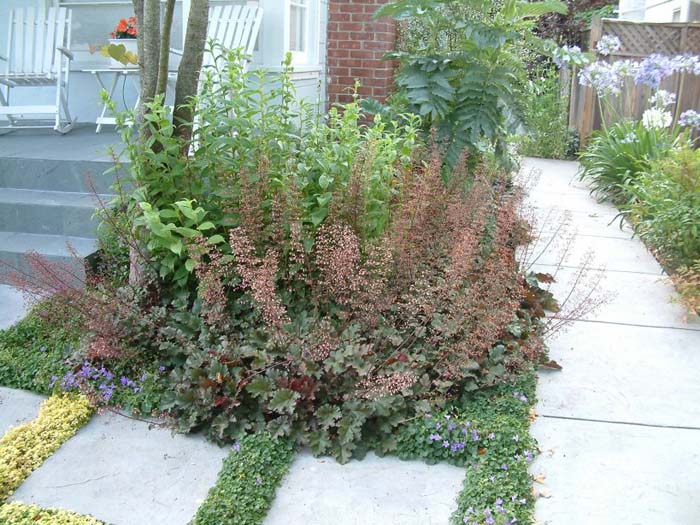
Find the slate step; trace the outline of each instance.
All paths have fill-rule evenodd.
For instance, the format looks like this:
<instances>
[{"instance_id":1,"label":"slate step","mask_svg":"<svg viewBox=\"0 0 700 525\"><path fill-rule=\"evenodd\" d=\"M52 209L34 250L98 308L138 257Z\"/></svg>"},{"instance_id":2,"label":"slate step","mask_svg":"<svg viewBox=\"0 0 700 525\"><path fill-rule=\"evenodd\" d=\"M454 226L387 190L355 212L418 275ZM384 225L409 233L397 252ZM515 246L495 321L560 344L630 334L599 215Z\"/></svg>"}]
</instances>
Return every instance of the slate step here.
<instances>
[{"instance_id":1,"label":"slate step","mask_svg":"<svg viewBox=\"0 0 700 525\"><path fill-rule=\"evenodd\" d=\"M0 230L35 234L64 235L80 237L95 237L98 224L98 220L95 213L99 205L97 196L88 194L64 192L32 190L11 188L0 188ZM100 195L99 197L105 205L111 200L111 195Z\"/></svg>"},{"instance_id":2,"label":"slate step","mask_svg":"<svg viewBox=\"0 0 700 525\"><path fill-rule=\"evenodd\" d=\"M52 191L93 193L89 180L94 183L94 187L98 193L109 193L116 178L114 173L104 173L115 165L111 162L99 160L78 160L40 159L12 157L0 157L0 187Z\"/></svg>"},{"instance_id":3,"label":"slate step","mask_svg":"<svg viewBox=\"0 0 700 525\"><path fill-rule=\"evenodd\" d=\"M13 269L32 274L32 268L27 263L25 256L27 252L35 252L41 254L49 261L68 265L75 274L78 279L84 279L85 274L84 259L97 250L97 239L71 236L36 234L0 231L0 282L7 282L7 275ZM68 245L75 251L75 257L71 252Z\"/></svg>"}]
</instances>

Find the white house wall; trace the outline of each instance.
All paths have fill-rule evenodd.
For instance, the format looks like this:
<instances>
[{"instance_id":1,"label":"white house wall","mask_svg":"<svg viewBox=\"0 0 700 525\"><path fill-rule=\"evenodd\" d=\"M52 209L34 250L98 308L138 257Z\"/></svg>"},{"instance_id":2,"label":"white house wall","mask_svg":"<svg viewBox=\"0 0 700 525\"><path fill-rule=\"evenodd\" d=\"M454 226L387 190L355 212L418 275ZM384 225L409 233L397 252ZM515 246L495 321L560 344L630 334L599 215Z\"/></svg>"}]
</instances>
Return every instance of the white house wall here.
<instances>
[{"instance_id":1,"label":"white house wall","mask_svg":"<svg viewBox=\"0 0 700 525\"><path fill-rule=\"evenodd\" d=\"M69 97L71 112L81 122L94 122L101 110L100 89L93 75L82 70L90 68L108 67L108 60L94 50L104 43L120 18L124 18L133 14L130 0L99 0L102 6L88 5L96 0L61 0L61 4L73 9L73 41L71 48L76 54L76 60L72 62ZM300 97L313 102L324 100L325 88L325 71L327 0L315 0L315 19L312 38L318 45L313 54L315 64L300 65L294 79ZM10 10L16 8L50 5L51 0L0 0L0 54L5 54L7 46L7 22ZM14 104L54 104L55 90L48 88L13 89L12 100ZM261 42L259 48L268 50L267 56L257 52L253 66L277 70L284 54L279 46L277 54L270 51L270 47ZM137 96L137 91L133 86L136 82L120 80L114 99L120 109L126 104L133 105ZM182 0L177 0L172 47L181 47L183 38ZM254 4L259 2L245 0L211 0L211 4ZM267 30L260 34L261 39L283 33L268 23ZM264 19L268 16L266 4L280 4L286 0L260 0L259 4L266 9ZM100 35L104 35L104 41L97 41ZM274 16L274 7L268 10ZM105 76L111 83L111 75ZM5 66L0 61L0 69ZM83 24L91 24L87 28Z\"/></svg>"}]
</instances>

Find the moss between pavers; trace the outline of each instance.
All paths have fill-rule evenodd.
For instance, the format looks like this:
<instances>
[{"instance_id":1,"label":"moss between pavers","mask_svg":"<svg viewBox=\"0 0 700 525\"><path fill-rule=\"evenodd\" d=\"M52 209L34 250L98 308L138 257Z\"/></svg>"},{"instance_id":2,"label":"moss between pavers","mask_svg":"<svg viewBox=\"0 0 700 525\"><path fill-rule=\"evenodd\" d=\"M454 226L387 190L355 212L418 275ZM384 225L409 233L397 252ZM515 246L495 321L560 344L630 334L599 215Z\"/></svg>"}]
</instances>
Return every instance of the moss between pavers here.
<instances>
[{"instance_id":1,"label":"moss between pavers","mask_svg":"<svg viewBox=\"0 0 700 525\"><path fill-rule=\"evenodd\" d=\"M265 432L245 436L233 446L232 452L225 460L216 483L199 509L193 521L194 525L256 525L262 523L271 505L280 482L289 469L294 455L294 446L289 440L274 438Z\"/></svg>"},{"instance_id":2,"label":"moss between pavers","mask_svg":"<svg viewBox=\"0 0 700 525\"><path fill-rule=\"evenodd\" d=\"M91 417L93 410L88 400L82 396L70 395L54 395L43 403L35 420L10 429L0 440L0 502L8 498L22 482L67 440L75 434Z\"/></svg>"},{"instance_id":3,"label":"moss between pavers","mask_svg":"<svg viewBox=\"0 0 700 525\"><path fill-rule=\"evenodd\" d=\"M34 505L29 505L18 502L13 502L0 505L0 524L5 525L106 525L102 522L89 516L84 516L68 511L57 509L44 509Z\"/></svg>"}]
</instances>

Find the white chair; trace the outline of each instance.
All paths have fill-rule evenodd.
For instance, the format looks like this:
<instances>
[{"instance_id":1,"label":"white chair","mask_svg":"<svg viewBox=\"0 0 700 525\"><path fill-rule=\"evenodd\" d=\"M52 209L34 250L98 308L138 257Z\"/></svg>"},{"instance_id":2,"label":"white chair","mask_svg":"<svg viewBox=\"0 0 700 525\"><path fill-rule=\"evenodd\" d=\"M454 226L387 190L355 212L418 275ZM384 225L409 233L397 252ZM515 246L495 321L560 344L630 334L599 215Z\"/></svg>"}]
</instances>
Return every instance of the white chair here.
<instances>
[{"instance_id":1,"label":"white chair","mask_svg":"<svg viewBox=\"0 0 700 525\"><path fill-rule=\"evenodd\" d=\"M207 41L213 41L224 50L242 49L243 53L248 56L253 54L262 20L263 8L252 6L229 6L217 6L210 8L207 32ZM214 64L215 57L206 52L203 63L203 68ZM171 49L171 53L182 56L182 50ZM248 66L246 62L244 69Z\"/></svg>"},{"instance_id":2,"label":"white chair","mask_svg":"<svg viewBox=\"0 0 700 525\"><path fill-rule=\"evenodd\" d=\"M26 128L51 128L60 133L66 133L72 129L76 120L70 116L68 104L68 96L70 65L73 55L69 49L71 34L71 10L53 7L45 10L29 8L10 10L7 57L0 56L0 59L6 62L6 72L0 75L0 85L4 86L5 94L0 89L0 116L6 116L9 125L0 128L0 130L10 130ZM47 87L56 87L55 104L49 105L11 105L10 91L16 88Z\"/></svg>"}]
</instances>

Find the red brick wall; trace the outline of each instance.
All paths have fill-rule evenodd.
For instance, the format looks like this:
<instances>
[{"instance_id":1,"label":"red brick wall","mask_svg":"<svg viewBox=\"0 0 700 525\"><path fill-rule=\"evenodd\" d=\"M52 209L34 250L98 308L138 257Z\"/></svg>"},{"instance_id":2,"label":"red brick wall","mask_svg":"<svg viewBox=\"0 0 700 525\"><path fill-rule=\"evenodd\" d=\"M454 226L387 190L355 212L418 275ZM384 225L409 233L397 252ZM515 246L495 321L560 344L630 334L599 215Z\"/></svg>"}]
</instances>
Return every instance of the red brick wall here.
<instances>
[{"instance_id":1,"label":"red brick wall","mask_svg":"<svg viewBox=\"0 0 700 525\"><path fill-rule=\"evenodd\" d=\"M396 66L395 62L382 60L384 54L394 50L397 34L395 21L387 18L374 19L373 15L381 5L386 4L390 0L330 0L329 5L327 65L327 89L329 105L352 101L351 90L357 79L362 83L358 93L364 97L370 97L383 101L390 92L393 82L393 76Z\"/></svg>"}]
</instances>

